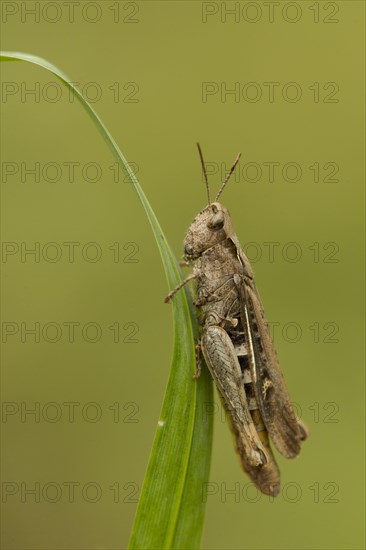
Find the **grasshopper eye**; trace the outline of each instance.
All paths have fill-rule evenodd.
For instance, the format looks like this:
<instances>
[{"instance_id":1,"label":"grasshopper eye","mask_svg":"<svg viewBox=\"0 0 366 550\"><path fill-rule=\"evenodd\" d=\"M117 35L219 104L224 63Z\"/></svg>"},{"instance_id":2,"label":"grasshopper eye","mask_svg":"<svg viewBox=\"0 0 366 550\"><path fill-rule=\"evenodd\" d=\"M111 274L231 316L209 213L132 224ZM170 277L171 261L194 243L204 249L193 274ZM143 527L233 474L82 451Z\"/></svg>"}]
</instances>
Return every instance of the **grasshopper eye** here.
<instances>
[{"instance_id":1,"label":"grasshopper eye","mask_svg":"<svg viewBox=\"0 0 366 550\"><path fill-rule=\"evenodd\" d=\"M214 214L207 224L207 227L212 230L216 231L220 229L224 226L225 218L224 213L220 211L218 211L218 212Z\"/></svg>"},{"instance_id":2,"label":"grasshopper eye","mask_svg":"<svg viewBox=\"0 0 366 550\"><path fill-rule=\"evenodd\" d=\"M192 245L188 244L186 244L184 250L184 254L189 257L193 255L193 249Z\"/></svg>"}]
</instances>

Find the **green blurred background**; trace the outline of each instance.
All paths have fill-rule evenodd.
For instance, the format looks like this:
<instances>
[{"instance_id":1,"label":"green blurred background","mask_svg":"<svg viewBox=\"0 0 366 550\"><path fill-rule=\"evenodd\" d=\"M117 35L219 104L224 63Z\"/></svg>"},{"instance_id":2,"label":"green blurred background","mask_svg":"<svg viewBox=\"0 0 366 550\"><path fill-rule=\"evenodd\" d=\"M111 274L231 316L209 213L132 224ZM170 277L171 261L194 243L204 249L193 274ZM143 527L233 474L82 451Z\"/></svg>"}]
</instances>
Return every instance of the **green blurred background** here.
<instances>
[{"instance_id":1,"label":"green blurred background","mask_svg":"<svg viewBox=\"0 0 366 550\"><path fill-rule=\"evenodd\" d=\"M253 491L239 466L228 429L217 408L211 474L202 549L334 549L363 548L364 491L363 264L364 58L364 3L360 1L314 2L103 2L2 2L2 50L29 52L48 59L66 72L92 102L135 170L175 253L180 257L185 230L206 200L195 143L199 139L209 168L211 188L216 190L238 151L243 152L240 168L221 199L231 212L238 236L252 261L268 320L274 323L276 345L290 393L299 413L309 426L312 434L296 461L279 458L283 491L274 503ZM123 173L116 174L114 160L87 115L48 72L24 63L2 63L2 289L3 370L2 543L4 549L90 549L126 547L168 377L172 348L172 309L162 301L168 291L160 258L143 210ZM33 247L39 256L25 253ZM33 327L37 336L25 332Z\"/></svg>"}]
</instances>

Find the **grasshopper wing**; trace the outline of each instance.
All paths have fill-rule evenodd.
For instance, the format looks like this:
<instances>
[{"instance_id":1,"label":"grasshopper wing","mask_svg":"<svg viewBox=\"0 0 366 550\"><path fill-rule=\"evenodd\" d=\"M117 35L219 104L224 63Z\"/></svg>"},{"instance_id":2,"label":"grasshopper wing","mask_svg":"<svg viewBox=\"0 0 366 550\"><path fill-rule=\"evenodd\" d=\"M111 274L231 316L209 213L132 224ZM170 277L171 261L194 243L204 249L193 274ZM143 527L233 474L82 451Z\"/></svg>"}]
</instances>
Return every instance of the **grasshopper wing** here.
<instances>
[{"instance_id":1,"label":"grasshopper wing","mask_svg":"<svg viewBox=\"0 0 366 550\"><path fill-rule=\"evenodd\" d=\"M245 338L248 343L248 350L251 374L254 385L255 394L264 423L269 434L280 453L287 458L295 457L300 452L300 443L307 435L305 427L299 422L294 412L281 370L272 339L269 333L262 306L259 296L252 278L247 276L245 268L243 274L234 276L240 300L241 317Z\"/></svg>"}]
</instances>

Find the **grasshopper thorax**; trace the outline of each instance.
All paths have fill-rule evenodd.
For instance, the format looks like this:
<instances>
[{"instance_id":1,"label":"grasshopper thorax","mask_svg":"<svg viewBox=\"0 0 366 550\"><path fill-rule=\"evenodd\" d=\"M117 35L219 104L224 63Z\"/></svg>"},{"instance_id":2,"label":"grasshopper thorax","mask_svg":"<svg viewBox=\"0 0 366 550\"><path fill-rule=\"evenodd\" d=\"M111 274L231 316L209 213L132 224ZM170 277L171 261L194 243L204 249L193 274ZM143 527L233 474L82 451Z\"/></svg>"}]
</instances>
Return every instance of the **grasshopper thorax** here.
<instances>
[{"instance_id":1,"label":"grasshopper thorax","mask_svg":"<svg viewBox=\"0 0 366 550\"><path fill-rule=\"evenodd\" d=\"M189 228L184 241L184 253L186 261L191 261L196 259L204 252L210 248L227 239L232 233L231 217L227 209L220 202L214 202L209 205L197 215Z\"/></svg>"}]
</instances>

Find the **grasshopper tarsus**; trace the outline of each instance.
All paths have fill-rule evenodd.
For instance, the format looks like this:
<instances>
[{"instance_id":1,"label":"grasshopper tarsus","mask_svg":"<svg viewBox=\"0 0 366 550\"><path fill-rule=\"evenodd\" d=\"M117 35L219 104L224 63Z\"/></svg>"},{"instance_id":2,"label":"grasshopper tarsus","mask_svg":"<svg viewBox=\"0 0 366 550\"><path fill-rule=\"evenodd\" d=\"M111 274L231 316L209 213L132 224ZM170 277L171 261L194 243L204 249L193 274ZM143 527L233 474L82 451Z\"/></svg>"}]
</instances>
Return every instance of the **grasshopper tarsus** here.
<instances>
[{"instance_id":1,"label":"grasshopper tarsus","mask_svg":"<svg viewBox=\"0 0 366 550\"><path fill-rule=\"evenodd\" d=\"M202 367L198 366L196 368L196 372L193 376L192 374L192 379L196 381L198 381L201 375L201 368Z\"/></svg>"},{"instance_id":2,"label":"grasshopper tarsus","mask_svg":"<svg viewBox=\"0 0 366 550\"><path fill-rule=\"evenodd\" d=\"M310 431L307 426L303 423L301 419L297 418L297 422L299 427L300 433L300 437L301 441L305 441L309 436L310 435Z\"/></svg>"}]
</instances>

